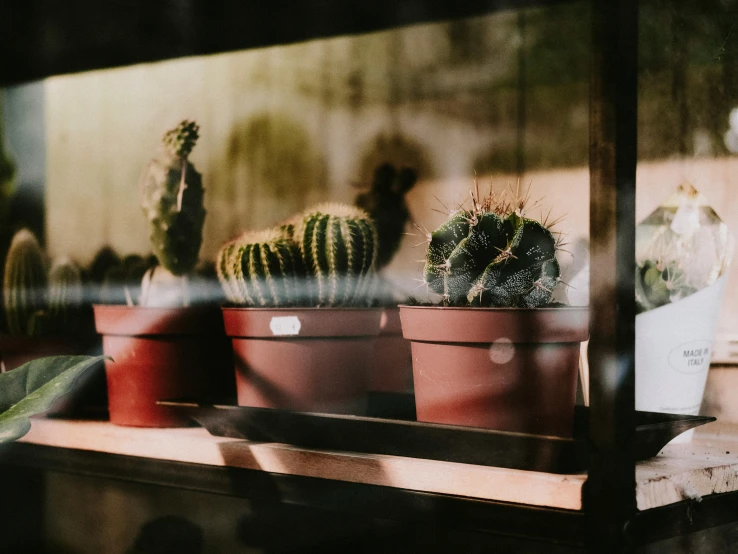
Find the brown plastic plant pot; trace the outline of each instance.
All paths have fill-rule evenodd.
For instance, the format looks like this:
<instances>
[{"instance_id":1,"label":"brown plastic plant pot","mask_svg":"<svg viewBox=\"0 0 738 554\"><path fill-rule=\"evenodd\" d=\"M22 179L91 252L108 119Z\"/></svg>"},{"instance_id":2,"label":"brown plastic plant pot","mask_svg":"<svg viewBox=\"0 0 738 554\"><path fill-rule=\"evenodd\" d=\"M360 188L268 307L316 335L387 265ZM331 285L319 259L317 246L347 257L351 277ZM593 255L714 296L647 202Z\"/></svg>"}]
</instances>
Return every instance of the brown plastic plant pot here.
<instances>
[{"instance_id":1,"label":"brown plastic plant pot","mask_svg":"<svg viewBox=\"0 0 738 554\"><path fill-rule=\"evenodd\" d=\"M190 398L195 399L222 399L232 386L230 349L218 307L159 308L113 305L95 305L94 310L97 331L103 335L103 352L114 359L105 361L110 418L112 423L124 426L149 427L177 427L190 425L189 419L168 408L156 404L158 400Z\"/></svg>"},{"instance_id":2,"label":"brown plastic plant pot","mask_svg":"<svg viewBox=\"0 0 738 554\"><path fill-rule=\"evenodd\" d=\"M232 338L238 405L301 411L362 415L366 409L368 360L371 356L375 338L379 331L382 309L342 308L252 308L224 307L223 312L226 334Z\"/></svg>"},{"instance_id":3,"label":"brown plastic plant pot","mask_svg":"<svg viewBox=\"0 0 738 554\"><path fill-rule=\"evenodd\" d=\"M419 421L478 427L507 431L568 437L572 434L580 345L588 336L589 314L587 307L567 307L530 309L508 308L461 308L400 306L403 333L412 343L413 373L417 415Z\"/></svg>"},{"instance_id":4,"label":"brown plastic plant pot","mask_svg":"<svg viewBox=\"0 0 738 554\"><path fill-rule=\"evenodd\" d=\"M0 357L3 372L10 371L30 361L43 357L65 355L99 355L100 351L99 336L72 336L66 337L52 336L36 337L3 335L0 339ZM56 400L45 415L52 417L90 417L99 418L107 415L107 396L104 369L97 365L88 371L79 379L72 391Z\"/></svg>"},{"instance_id":5,"label":"brown plastic plant pot","mask_svg":"<svg viewBox=\"0 0 738 554\"><path fill-rule=\"evenodd\" d=\"M368 371L369 379L369 390L374 391L396 393L407 393L412 391L412 362L410 342L402 336L399 307L383 309L380 325L380 331L370 358Z\"/></svg>"}]
</instances>

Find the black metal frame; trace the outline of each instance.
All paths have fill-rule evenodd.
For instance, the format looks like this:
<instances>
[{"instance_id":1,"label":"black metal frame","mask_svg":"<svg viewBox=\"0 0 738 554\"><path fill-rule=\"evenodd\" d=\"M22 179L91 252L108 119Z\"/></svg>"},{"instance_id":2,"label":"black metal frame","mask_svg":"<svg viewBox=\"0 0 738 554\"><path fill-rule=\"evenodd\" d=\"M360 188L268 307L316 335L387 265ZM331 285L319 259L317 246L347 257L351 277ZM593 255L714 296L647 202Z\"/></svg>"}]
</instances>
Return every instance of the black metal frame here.
<instances>
[{"instance_id":1,"label":"black metal frame","mask_svg":"<svg viewBox=\"0 0 738 554\"><path fill-rule=\"evenodd\" d=\"M620 552L630 547L623 529L636 512L633 456L635 396L635 177L637 158L637 76L638 0L622 0L603 2L593 0L593 39L590 102L590 222L591 262L590 304L591 318L589 354L590 380L590 470L584 493L584 508L590 520L590 544L600 552Z\"/></svg>"},{"instance_id":2,"label":"black metal frame","mask_svg":"<svg viewBox=\"0 0 738 554\"><path fill-rule=\"evenodd\" d=\"M634 467L632 460L634 409L634 261L638 0L592 0L593 32L590 115L591 225L592 262L590 367L591 405L591 464L584 500L591 547L598 552L620 551L633 545L626 527L653 520L680 507L636 515ZM45 0L0 3L0 86L62 73L305 40L313 38L379 30L407 24L471 16L509 8L554 3L558 0L467 0L461 3L438 0L275 0L257 3L234 0L173 0L157 3L139 0L72 0L62 3ZM142 467L137 459L112 461L101 454L79 454L18 444L11 452L17 462L53 469L95 474L90 461L104 458L116 468L112 476L141 479ZM226 474L215 471L181 479L175 476L191 471L174 462L147 462L160 476L151 482L227 492L222 484L214 484ZM438 497L435 501L455 505L493 506L497 504ZM728 500L710 499L711 504L729 503L732 518L737 512L733 495ZM555 521L554 510L543 511L546 526ZM386 498L410 493L385 490L380 493ZM579 517L566 515L576 522L577 533L583 530ZM382 509L392 509L392 500L382 504ZM321 483L322 489L344 485ZM172 483L166 483L165 474L172 474ZM290 477L274 478L278 481L290 482ZM527 525L527 532L535 532L535 526Z\"/></svg>"},{"instance_id":3,"label":"black metal frame","mask_svg":"<svg viewBox=\"0 0 738 554\"><path fill-rule=\"evenodd\" d=\"M240 0L163 0L156 2L141 0L71 0L61 3L50 0L27 0L20 2L0 2L0 86L66 73L134 64L186 56L207 54L297 42L311 39L376 31L406 25L475 16L506 9L564 3L572 0L465 0L461 2L434 0L273 0L266 2L247 2Z\"/></svg>"}]
</instances>

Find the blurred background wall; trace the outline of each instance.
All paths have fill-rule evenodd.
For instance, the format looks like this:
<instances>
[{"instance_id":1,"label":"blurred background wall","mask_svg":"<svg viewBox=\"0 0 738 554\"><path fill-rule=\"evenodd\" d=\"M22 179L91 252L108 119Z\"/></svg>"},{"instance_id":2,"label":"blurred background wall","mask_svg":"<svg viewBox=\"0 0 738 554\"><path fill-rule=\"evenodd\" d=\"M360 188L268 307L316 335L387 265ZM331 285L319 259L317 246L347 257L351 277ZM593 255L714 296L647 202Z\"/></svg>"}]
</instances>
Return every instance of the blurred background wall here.
<instances>
[{"instance_id":1,"label":"blurred background wall","mask_svg":"<svg viewBox=\"0 0 738 554\"><path fill-rule=\"evenodd\" d=\"M149 252L147 232L139 206L139 180L148 161L158 153L160 135L183 118L196 119L202 135L191 159L204 177L207 213L201 257L212 258L221 243L244 230L269 226L316 202L326 200L351 202L358 191L370 185L374 168L384 161L415 167L421 178L408 197L416 224L432 230L444 217L440 212L466 199L475 174L484 190L490 182L497 190L519 183L555 217L566 216L558 227L574 244L588 235L588 84L590 31L588 2L575 2L557 6L504 12L466 20L416 26L379 33L62 76L4 91L7 153L17 164L16 195L22 195L20 215L43 229L50 255L67 254L86 265L102 245L110 245L123 254ZM664 0L647 0L641 8L638 217L643 218L686 180L705 194L723 219L738 233L738 204L730 201L737 179L738 113L732 130L729 113L738 106L738 45L732 34L731 1L711 0L677 8ZM422 257L421 236L409 236L388 271L404 291L411 291ZM720 329L738 331L738 294L729 294ZM734 270L728 290L737 289ZM41 201L40 215L32 210Z\"/></svg>"}]
</instances>

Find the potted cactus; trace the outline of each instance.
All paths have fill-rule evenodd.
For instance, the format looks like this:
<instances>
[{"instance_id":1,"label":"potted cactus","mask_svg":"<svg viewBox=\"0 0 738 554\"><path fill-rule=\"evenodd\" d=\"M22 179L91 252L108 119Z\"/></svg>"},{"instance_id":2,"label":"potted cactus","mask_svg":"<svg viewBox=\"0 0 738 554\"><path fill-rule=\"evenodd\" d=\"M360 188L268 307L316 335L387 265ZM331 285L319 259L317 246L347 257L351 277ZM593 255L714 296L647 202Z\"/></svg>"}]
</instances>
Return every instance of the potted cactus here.
<instances>
[{"instance_id":1,"label":"potted cactus","mask_svg":"<svg viewBox=\"0 0 738 554\"><path fill-rule=\"evenodd\" d=\"M553 291L560 284L559 267L556 257L560 244L555 234L543 223L526 217L526 200L497 198L492 193L480 199L478 189L472 195L472 208L456 210L438 229L428 235L428 247L424 269L424 280L429 290L442 296L438 306L401 306L403 335L411 340L417 415L420 421L484 427L510 431L562 436L571 436L580 345L588 337L588 308L552 305Z\"/></svg>"},{"instance_id":2,"label":"potted cactus","mask_svg":"<svg viewBox=\"0 0 738 554\"><path fill-rule=\"evenodd\" d=\"M170 427L188 424L186 418L156 404L157 400L188 397L220 397L228 394L230 354L217 303L194 303L189 276L197 262L205 216L202 177L188 158L198 138L198 125L185 120L164 135L162 155L147 166L142 182L142 207L150 229L151 244L159 264L146 272L142 280L139 298L126 294L127 303L123 305L98 305L94 307L96 328L103 336L103 352L110 357L105 363L108 387L110 417L112 422L121 425L149 427Z\"/></svg>"},{"instance_id":3,"label":"potted cactus","mask_svg":"<svg viewBox=\"0 0 738 554\"><path fill-rule=\"evenodd\" d=\"M360 414L365 410L367 385L366 363L371 355L374 337L378 334L381 310L368 308L368 294L373 282L376 257L376 228L365 211L349 206L328 203L309 210L276 229L247 233L224 245L218 254L216 264L219 278L231 305L223 308L226 333L232 338L239 405L297 410Z\"/></svg>"},{"instance_id":4,"label":"potted cactus","mask_svg":"<svg viewBox=\"0 0 738 554\"><path fill-rule=\"evenodd\" d=\"M413 187L417 179L417 173L407 166L398 171L390 163L384 163L376 168L373 181L370 188L356 196L355 205L366 211L375 223L378 239L376 269L378 273L391 262L398 249L410 215L405 196ZM410 342L402 336L399 311L390 283L379 274L375 280L372 295L374 302L383 308L380 330L369 363L369 391L397 393L412 391L412 372Z\"/></svg>"},{"instance_id":5,"label":"potted cactus","mask_svg":"<svg viewBox=\"0 0 738 554\"><path fill-rule=\"evenodd\" d=\"M34 234L27 229L21 229L14 236L6 258L3 281L3 296L5 323L5 333L0 340L0 357L3 371L10 371L35 358L51 355L98 353L99 347L95 336L85 324L88 320L83 299L83 289L80 270L69 258L61 257L54 260L49 270L46 256ZM83 383L61 403L57 403L51 411L51 415L91 415L103 413L105 408L105 387L104 374L97 370L87 374Z\"/></svg>"}]
</instances>

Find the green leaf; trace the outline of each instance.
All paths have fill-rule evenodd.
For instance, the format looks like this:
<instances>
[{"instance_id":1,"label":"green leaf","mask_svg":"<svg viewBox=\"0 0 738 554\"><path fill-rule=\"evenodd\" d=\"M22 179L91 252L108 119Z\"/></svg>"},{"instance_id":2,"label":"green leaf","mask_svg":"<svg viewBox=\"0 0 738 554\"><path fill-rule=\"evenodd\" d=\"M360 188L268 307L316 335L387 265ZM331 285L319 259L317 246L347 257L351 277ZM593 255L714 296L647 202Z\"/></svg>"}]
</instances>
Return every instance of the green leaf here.
<instances>
[{"instance_id":1,"label":"green leaf","mask_svg":"<svg viewBox=\"0 0 738 554\"><path fill-rule=\"evenodd\" d=\"M0 443L13 441L25 435L31 428L29 417L42 413L49 409L56 399L72 390L78 378L93 366L100 362L106 356L52 356L31 361L11 371L0 374Z\"/></svg>"}]
</instances>

